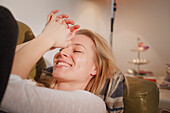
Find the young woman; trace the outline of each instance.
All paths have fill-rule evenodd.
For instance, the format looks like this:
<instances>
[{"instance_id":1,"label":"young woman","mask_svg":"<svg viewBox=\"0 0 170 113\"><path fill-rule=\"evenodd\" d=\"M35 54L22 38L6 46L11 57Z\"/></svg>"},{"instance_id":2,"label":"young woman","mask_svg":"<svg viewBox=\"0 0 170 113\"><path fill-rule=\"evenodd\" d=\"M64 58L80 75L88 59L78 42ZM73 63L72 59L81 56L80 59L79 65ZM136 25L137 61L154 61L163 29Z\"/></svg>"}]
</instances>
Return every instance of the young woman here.
<instances>
[{"instance_id":1,"label":"young woman","mask_svg":"<svg viewBox=\"0 0 170 113\"><path fill-rule=\"evenodd\" d=\"M51 87L54 89L67 91L84 90L91 92L100 97L105 101L108 112L113 112L117 111L119 112L123 112L123 75L121 74L114 61L112 52L111 48L107 45L106 41L99 35L89 30L84 29L80 30L76 33L76 29L80 27L78 26L69 27L69 24L74 24L73 20L62 20L63 18L67 18L67 15L61 15L57 16L53 13L59 12L56 10L49 14L47 24L44 30L38 37L31 41L18 47L17 48L12 69L12 73L18 75L22 78L25 79L34 64L41 58L44 53L50 49L55 48L61 48L60 52L57 53L54 58L54 62L52 75L56 81L54 87Z\"/></svg>"},{"instance_id":2,"label":"young woman","mask_svg":"<svg viewBox=\"0 0 170 113\"><path fill-rule=\"evenodd\" d=\"M75 29L80 26L74 26L69 29L67 24L74 22L71 20L60 20L67 15L56 16L55 13L59 11L55 9L50 15L46 26L44 30L38 37L31 41L22 45L18 46L15 56L13 66L12 73L10 76L6 90L1 103L0 104L0 111L3 110L3 111L19 113L96 113L105 113L106 111L105 105L102 99L89 92L81 90L71 91L63 91L46 88L35 86L29 83L34 83L24 79L27 75L32 66L41 56L44 52L50 49L57 47L66 47L71 41L75 33ZM11 54L11 60L13 55L16 43L17 35L17 24L15 20L8 9L0 6L0 10L1 14L0 19L4 23L0 24L0 28L2 32L0 33L2 37L1 43L9 44L9 43L13 46L5 46L5 49L1 47L1 53L8 52L7 57L8 60ZM10 73L9 67L6 64L3 69L7 68L6 69L7 73ZM2 77L7 78L8 74L1 73ZM8 61L7 60L3 57L5 61L10 62L13 60ZM0 62L1 66L4 62ZM9 35L2 35L7 34ZM5 80L7 79L2 79ZM5 84L0 84L3 85Z\"/></svg>"},{"instance_id":3,"label":"young woman","mask_svg":"<svg viewBox=\"0 0 170 113\"><path fill-rule=\"evenodd\" d=\"M81 29L79 30L78 30L75 36L72 40L72 43L66 47L61 49L60 50L54 57L53 67L53 71L49 71L52 75L55 81L50 88L56 89L59 90L71 91L78 90L85 90L95 94L95 95L99 96L105 101L107 109L110 112L123 112L123 92L124 78L118 67L116 65L113 58L113 54L111 49L104 38L98 34L86 29Z\"/></svg>"}]
</instances>

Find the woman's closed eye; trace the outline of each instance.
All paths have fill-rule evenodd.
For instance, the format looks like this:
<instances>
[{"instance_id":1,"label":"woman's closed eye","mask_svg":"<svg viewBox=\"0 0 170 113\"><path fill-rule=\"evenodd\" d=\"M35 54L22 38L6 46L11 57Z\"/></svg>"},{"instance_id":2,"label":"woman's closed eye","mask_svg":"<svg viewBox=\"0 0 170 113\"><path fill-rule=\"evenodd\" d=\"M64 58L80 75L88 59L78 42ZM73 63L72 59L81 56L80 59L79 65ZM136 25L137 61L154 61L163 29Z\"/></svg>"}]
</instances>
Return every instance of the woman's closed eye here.
<instances>
[{"instance_id":1,"label":"woman's closed eye","mask_svg":"<svg viewBox=\"0 0 170 113\"><path fill-rule=\"evenodd\" d=\"M72 52L77 53L82 53L82 51L80 50L75 50Z\"/></svg>"}]
</instances>

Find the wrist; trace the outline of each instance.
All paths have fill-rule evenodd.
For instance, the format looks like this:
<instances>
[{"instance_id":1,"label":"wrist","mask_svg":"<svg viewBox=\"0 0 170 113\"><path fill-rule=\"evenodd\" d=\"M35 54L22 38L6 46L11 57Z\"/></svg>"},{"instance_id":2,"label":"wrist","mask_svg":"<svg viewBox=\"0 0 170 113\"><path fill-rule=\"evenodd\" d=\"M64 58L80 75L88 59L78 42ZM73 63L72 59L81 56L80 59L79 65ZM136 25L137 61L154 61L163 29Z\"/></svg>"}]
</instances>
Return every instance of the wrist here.
<instances>
[{"instance_id":1,"label":"wrist","mask_svg":"<svg viewBox=\"0 0 170 113\"><path fill-rule=\"evenodd\" d=\"M39 40L39 43L44 44L42 45L47 47L47 50L53 47L55 43L55 41L54 41L50 38L49 37L42 34L41 34L37 36L37 40Z\"/></svg>"}]
</instances>

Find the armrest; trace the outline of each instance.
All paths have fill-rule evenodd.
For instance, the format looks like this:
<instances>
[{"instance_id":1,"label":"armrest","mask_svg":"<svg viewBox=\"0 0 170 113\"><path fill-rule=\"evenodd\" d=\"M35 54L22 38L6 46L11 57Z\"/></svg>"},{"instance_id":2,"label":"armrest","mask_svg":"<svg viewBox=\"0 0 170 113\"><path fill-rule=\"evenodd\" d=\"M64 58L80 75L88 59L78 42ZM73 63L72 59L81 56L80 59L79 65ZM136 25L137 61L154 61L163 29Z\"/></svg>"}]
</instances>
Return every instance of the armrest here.
<instances>
[{"instance_id":1,"label":"armrest","mask_svg":"<svg viewBox=\"0 0 170 113\"><path fill-rule=\"evenodd\" d=\"M126 80L126 82L124 90L124 102L125 108L124 113L156 113L158 109L159 101L159 89L155 83L153 82L138 78L127 77Z\"/></svg>"}]
</instances>

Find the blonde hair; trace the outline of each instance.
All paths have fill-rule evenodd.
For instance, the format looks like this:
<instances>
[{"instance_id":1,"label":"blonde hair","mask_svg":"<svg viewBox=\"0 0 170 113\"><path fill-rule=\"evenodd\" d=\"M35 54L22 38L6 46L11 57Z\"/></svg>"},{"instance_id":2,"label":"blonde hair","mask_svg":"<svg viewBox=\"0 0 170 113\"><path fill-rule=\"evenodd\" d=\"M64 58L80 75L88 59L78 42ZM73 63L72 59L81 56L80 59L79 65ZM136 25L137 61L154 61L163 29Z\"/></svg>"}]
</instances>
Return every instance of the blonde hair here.
<instances>
[{"instance_id":1,"label":"blonde hair","mask_svg":"<svg viewBox=\"0 0 170 113\"><path fill-rule=\"evenodd\" d=\"M106 91L106 96L105 101L107 101L107 99L110 95L111 97L112 92L114 92L118 85L117 83L114 87L112 87L113 82L113 78L115 74L115 72L119 71L120 73L120 69L117 67L115 62L114 59L113 53L111 48L107 42L103 37L96 33L86 29L81 29L77 31L76 35L84 35L90 38L94 43L96 48L95 53L95 57L94 59L96 64L97 70L97 74L92 78L88 84L85 89L86 90L92 93L93 93L98 96L101 96L100 92L101 93L108 79L109 79L109 83L107 93ZM52 79L51 80L48 76L47 78L42 72L41 78L36 82L41 83L36 85L42 86L42 83L45 87L52 88L53 88L56 82L56 80L52 77L51 77ZM119 81L120 79L117 80ZM116 82L118 83L120 82Z\"/></svg>"},{"instance_id":2,"label":"blonde hair","mask_svg":"<svg viewBox=\"0 0 170 113\"><path fill-rule=\"evenodd\" d=\"M103 37L98 34L86 29L81 29L75 34L78 35L84 35L90 38L94 43L96 47L95 55L95 59L97 70L97 75L92 78L88 84L85 90L89 91L89 92L93 93L98 96L100 96L100 94L103 88L106 83L106 82L108 78L110 82L109 83L108 89L106 94L106 98L108 97L112 89L111 86L113 81L112 79L116 71L120 71L118 67L117 67L115 62L114 59L113 53L111 48L107 42Z\"/></svg>"}]
</instances>

